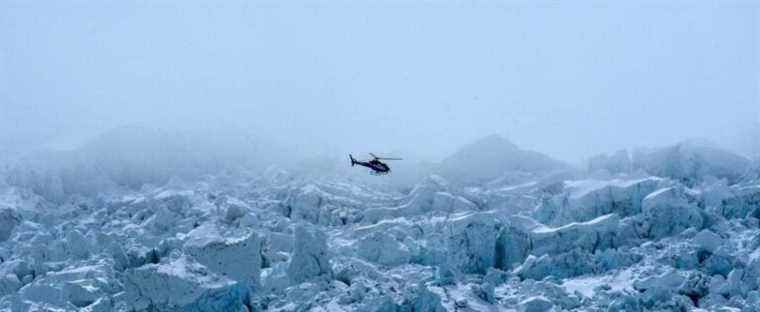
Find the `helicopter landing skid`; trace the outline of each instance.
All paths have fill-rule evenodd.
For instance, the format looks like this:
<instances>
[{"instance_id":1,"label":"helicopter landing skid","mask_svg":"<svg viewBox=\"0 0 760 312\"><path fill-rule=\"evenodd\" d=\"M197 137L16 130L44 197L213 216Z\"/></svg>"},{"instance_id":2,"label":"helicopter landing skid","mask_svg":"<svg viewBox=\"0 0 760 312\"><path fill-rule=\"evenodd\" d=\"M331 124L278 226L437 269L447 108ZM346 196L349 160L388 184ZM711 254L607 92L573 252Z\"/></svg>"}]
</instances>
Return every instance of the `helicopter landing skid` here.
<instances>
[{"instance_id":1,"label":"helicopter landing skid","mask_svg":"<svg viewBox=\"0 0 760 312\"><path fill-rule=\"evenodd\" d=\"M389 171L384 172L370 171L370 175L379 176L384 176L389 174Z\"/></svg>"}]
</instances>

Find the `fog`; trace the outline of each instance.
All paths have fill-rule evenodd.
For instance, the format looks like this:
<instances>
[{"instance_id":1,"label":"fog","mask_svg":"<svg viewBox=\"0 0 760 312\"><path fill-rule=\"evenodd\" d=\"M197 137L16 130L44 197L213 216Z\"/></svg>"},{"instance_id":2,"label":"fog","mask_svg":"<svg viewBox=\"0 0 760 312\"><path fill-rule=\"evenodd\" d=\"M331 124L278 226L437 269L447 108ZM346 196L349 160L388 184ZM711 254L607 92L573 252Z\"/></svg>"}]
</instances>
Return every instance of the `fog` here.
<instances>
[{"instance_id":1,"label":"fog","mask_svg":"<svg viewBox=\"0 0 760 312\"><path fill-rule=\"evenodd\" d=\"M439 161L463 145L490 134L500 134L524 148L536 150L569 162L578 162L594 154L635 146L661 146L689 138L704 138L746 154L752 152L752 133L760 133L760 25L757 6L748 1L617 4L613 2L564 5L553 2L418 2L414 4L398 1L336 2L228 2L224 4L178 1L49 2L2 1L0 11L0 151L12 153L45 147L74 148L110 129L135 125L205 134L207 129L234 129L257 136L301 156L322 155L333 157L374 152L421 160Z\"/></svg>"}]
</instances>

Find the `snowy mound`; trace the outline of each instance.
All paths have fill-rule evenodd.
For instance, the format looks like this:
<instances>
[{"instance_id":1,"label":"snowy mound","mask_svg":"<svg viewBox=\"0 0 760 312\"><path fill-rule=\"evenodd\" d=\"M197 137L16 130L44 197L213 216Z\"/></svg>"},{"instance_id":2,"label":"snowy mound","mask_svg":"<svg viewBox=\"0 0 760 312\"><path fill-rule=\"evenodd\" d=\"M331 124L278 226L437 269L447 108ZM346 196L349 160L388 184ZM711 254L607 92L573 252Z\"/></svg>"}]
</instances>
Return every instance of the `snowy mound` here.
<instances>
[{"instance_id":1,"label":"snowy mound","mask_svg":"<svg viewBox=\"0 0 760 312\"><path fill-rule=\"evenodd\" d=\"M727 179L730 183L734 183L747 173L751 166L751 161L744 157L713 146L707 143L695 141L686 141L675 145L650 151L638 151L633 154L633 168L641 169L650 174L659 176L668 177L678 180L688 185L692 185L710 177L722 179Z\"/></svg>"},{"instance_id":2,"label":"snowy mound","mask_svg":"<svg viewBox=\"0 0 760 312\"><path fill-rule=\"evenodd\" d=\"M610 155L601 154L590 158L587 164L588 171L593 173L604 172L611 174L628 174L638 171L651 175L670 178L688 185L693 185L711 179L727 179L728 183L732 184L744 179L753 178L754 171L752 162L746 158L715 146L707 142L695 140L688 140L672 146L654 149L638 149L630 153L626 150L622 150Z\"/></svg>"},{"instance_id":3,"label":"snowy mound","mask_svg":"<svg viewBox=\"0 0 760 312\"><path fill-rule=\"evenodd\" d=\"M545 173L568 168L565 164L541 153L521 149L503 137L496 135L491 135L463 147L443 161L438 170L441 175L452 180L468 184L472 183L485 182L501 177L506 173Z\"/></svg>"},{"instance_id":4,"label":"snowy mound","mask_svg":"<svg viewBox=\"0 0 760 312\"><path fill-rule=\"evenodd\" d=\"M760 306L760 181L747 174L734 180L745 160L711 149L684 147L653 152L645 163L657 176L627 175L623 167L614 177L538 174L565 166L541 155L521 150L494 136L445 161L444 166L469 166L483 179L497 178L493 170L529 172L475 187L466 187L434 174L418 181L411 190L365 183L357 179L295 174L274 166L257 173L208 175L183 182L173 179L161 186L119 187L98 195L60 194L49 199L51 184L0 186L0 311L722 311L757 311ZM484 171L461 155L471 155L483 163ZM482 153L484 145L498 154Z\"/></svg>"}]
</instances>

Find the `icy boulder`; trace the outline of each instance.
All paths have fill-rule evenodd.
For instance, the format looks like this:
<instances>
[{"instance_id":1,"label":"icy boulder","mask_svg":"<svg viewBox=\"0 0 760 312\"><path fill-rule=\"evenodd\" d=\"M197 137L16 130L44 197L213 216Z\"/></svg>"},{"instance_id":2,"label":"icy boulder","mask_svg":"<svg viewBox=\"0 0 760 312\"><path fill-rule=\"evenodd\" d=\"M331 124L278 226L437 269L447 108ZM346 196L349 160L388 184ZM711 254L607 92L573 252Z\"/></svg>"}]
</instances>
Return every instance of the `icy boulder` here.
<instances>
[{"instance_id":1,"label":"icy boulder","mask_svg":"<svg viewBox=\"0 0 760 312\"><path fill-rule=\"evenodd\" d=\"M24 285L22 283L15 274L3 274L0 278L0 296L3 296L14 293Z\"/></svg>"},{"instance_id":2,"label":"icy boulder","mask_svg":"<svg viewBox=\"0 0 760 312\"><path fill-rule=\"evenodd\" d=\"M192 191L187 191L165 190L155 195L150 202L150 206L155 207L163 207L175 213L181 213L187 210L193 206L192 197L196 194Z\"/></svg>"},{"instance_id":3,"label":"icy boulder","mask_svg":"<svg viewBox=\"0 0 760 312\"><path fill-rule=\"evenodd\" d=\"M31 282L34 277L34 271L30 269L28 263L18 260L11 260L0 263L0 297L5 295L14 293L25 284Z\"/></svg>"},{"instance_id":4,"label":"icy boulder","mask_svg":"<svg viewBox=\"0 0 760 312\"><path fill-rule=\"evenodd\" d=\"M411 288L409 292L407 292L403 301L397 311L402 312L428 311L431 312L441 312L446 311L442 305L440 296L432 292L423 284L419 284L416 288Z\"/></svg>"},{"instance_id":5,"label":"icy boulder","mask_svg":"<svg viewBox=\"0 0 760 312\"><path fill-rule=\"evenodd\" d=\"M711 183L705 183L700 186L698 199L700 205L708 214L712 214L732 219L733 209L726 209L728 203L735 198L735 186L729 186L726 180L718 180ZM739 210L743 210L742 204L737 207L731 207L734 208L739 208Z\"/></svg>"},{"instance_id":6,"label":"icy boulder","mask_svg":"<svg viewBox=\"0 0 760 312\"><path fill-rule=\"evenodd\" d=\"M749 262L745 269L735 269L728 275L728 282L732 287L735 293L736 292L744 294L749 290L755 290L760 289L760 258L758 255L760 252L755 252L754 257Z\"/></svg>"},{"instance_id":7,"label":"icy boulder","mask_svg":"<svg viewBox=\"0 0 760 312\"><path fill-rule=\"evenodd\" d=\"M686 281L685 277L676 271L671 270L661 274L640 280L639 280L634 283L634 289L635 289L642 293L642 300L646 306L651 307L658 303L661 304L666 303L670 300L672 300L674 296Z\"/></svg>"},{"instance_id":8,"label":"icy boulder","mask_svg":"<svg viewBox=\"0 0 760 312\"><path fill-rule=\"evenodd\" d=\"M760 219L760 185L749 185L732 188L732 196L722 199L720 206L720 211L723 216L727 218L741 218L752 217Z\"/></svg>"},{"instance_id":9,"label":"icy boulder","mask_svg":"<svg viewBox=\"0 0 760 312\"><path fill-rule=\"evenodd\" d=\"M683 189L675 187L667 187L659 190L647 196L643 202L643 217L644 221L641 231L644 237L648 237L656 239L679 233L688 228L692 227L698 230L702 228L705 222L703 213L696 205L689 201Z\"/></svg>"},{"instance_id":10,"label":"icy boulder","mask_svg":"<svg viewBox=\"0 0 760 312\"><path fill-rule=\"evenodd\" d=\"M496 239L501 225L492 214L486 213L471 213L462 215L456 216L449 221L447 232L448 232L448 241L447 245L449 253L449 261L452 267L460 270L465 273L471 273L484 274L488 268L494 267L496 256Z\"/></svg>"},{"instance_id":11,"label":"icy boulder","mask_svg":"<svg viewBox=\"0 0 760 312\"><path fill-rule=\"evenodd\" d=\"M531 297L524 300L519 303L518 308L519 312L551 312L554 306L552 302L546 298L542 296L534 296L536 297Z\"/></svg>"},{"instance_id":12,"label":"icy boulder","mask_svg":"<svg viewBox=\"0 0 760 312\"><path fill-rule=\"evenodd\" d=\"M357 254L368 261L383 265L392 266L408 263L412 255L408 247L391 235L378 231L361 238L357 244Z\"/></svg>"},{"instance_id":13,"label":"icy boulder","mask_svg":"<svg viewBox=\"0 0 760 312\"><path fill-rule=\"evenodd\" d=\"M80 259L84 259L88 257L92 248L92 246L89 240L77 230L71 230L66 233L65 240L65 250L69 258Z\"/></svg>"},{"instance_id":14,"label":"icy boulder","mask_svg":"<svg viewBox=\"0 0 760 312\"><path fill-rule=\"evenodd\" d=\"M224 221L229 224L232 224L246 216L247 211L251 208L244 202L236 198L228 198L225 204Z\"/></svg>"},{"instance_id":15,"label":"icy boulder","mask_svg":"<svg viewBox=\"0 0 760 312\"><path fill-rule=\"evenodd\" d=\"M116 293L119 289L114 276L110 270L110 265L103 263L99 264L66 269L56 272L51 272L20 289L18 295L22 302L31 302L42 303L60 308L74 310L89 306L102 297Z\"/></svg>"},{"instance_id":16,"label":"icy boulder","mask_svg":"<svg viewBox=\"0 0 760 312\"><path fill-rule=\"evenodd\" d=\"M327 238L324 232L316 228L300 225L295 227L293 254L288 269L288 275L294 283L301 283L310 279L320 276L332 277L332 270L329 261L329 257L327 249Z\"/></svg>"},{"instance_id":17,"label":"icy boulder","mask_svg":"<svg viewBox=\"0 0 760 312\"><path fill-rule=\"evenodd\" d=\"M208 311L244 311L245 297L245 291L233 280L214 274L202 265L185 256L183 256L170 262L162 264L151 264L125 272L124 280L128 297L127 301L131 303L134 310L145 310L152 307L159 310Z\"/></svg>"},{"instance_id":18,"label":"icy boulder","mask_svg":"<svg viewBox=\"0 0 760 312\"><path fill-rule=\"evenodd\" d=\"M515 273L522 279L526 279L541 280L550 276L557 278L567 278L595 272L597 266L591 254L578 250L571 251L555 255L550 255L546 254L539 257L529 256L523 264L515 269Z\"/></svg>"},{"instance_id":19,"label":"icy boulder","mask_svg":"<svg viewBox=\"0 0 760 312\"><path fill-rule=\"evenodd\" d=\"M262 264L261 251L262 241L256 233L249 233L239 237L225 238L221 236L213 224L205 224L190 232L183 248L200 263L204 265L210 270L246 285L254 286L259 284L260 269Z\"/></svg>"},{"instance_id":20,"label":"icy boulder","mask_svg":"<svg viewBox=\"0 0 760 312\"><path fill-rule=\"evenodd\" d=\"M710 253L715 253L718 248L724 245L725 241L718 235L708 229L705 229L696 234L693 239L695 244L700 247L700 249L704 250Z\"/></svg>"},{"instance_id":21,"label":"icy boulder","mask_svg":"<svg viewBox=\"0 0 760 312\"><path fill-rule=\"evenodd\" d=\"M0 209L0 242L7 241L5 240L9 239L14 229L20 222L20 218L13 210L9 209Z\"/></svg>"}]
</instances>

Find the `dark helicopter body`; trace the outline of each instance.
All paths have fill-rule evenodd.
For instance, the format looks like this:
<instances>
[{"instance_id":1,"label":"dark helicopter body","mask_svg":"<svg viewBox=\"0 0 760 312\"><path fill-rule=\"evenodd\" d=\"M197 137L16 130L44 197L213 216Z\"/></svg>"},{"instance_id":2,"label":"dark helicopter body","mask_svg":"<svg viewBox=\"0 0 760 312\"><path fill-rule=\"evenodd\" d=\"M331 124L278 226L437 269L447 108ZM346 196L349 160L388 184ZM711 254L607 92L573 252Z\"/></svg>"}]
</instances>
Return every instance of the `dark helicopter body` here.
<instances>
[{"instance_id":1,"label":"dark helicopter body","mask_svg":"<svg viewBox=\"0 0 760 312\"><path fill-rule=\"evenodd\" d=\"M358 161L349 154L350 161L352 166L357 165L363 166L368 168L372 170L372 173L380 175L388 174L391 171L389 166L380 160L401 160L398 158L381 158L374 155L370 153L373 157L373 159L368 161Z\"/></svg>"}]
</instances>

